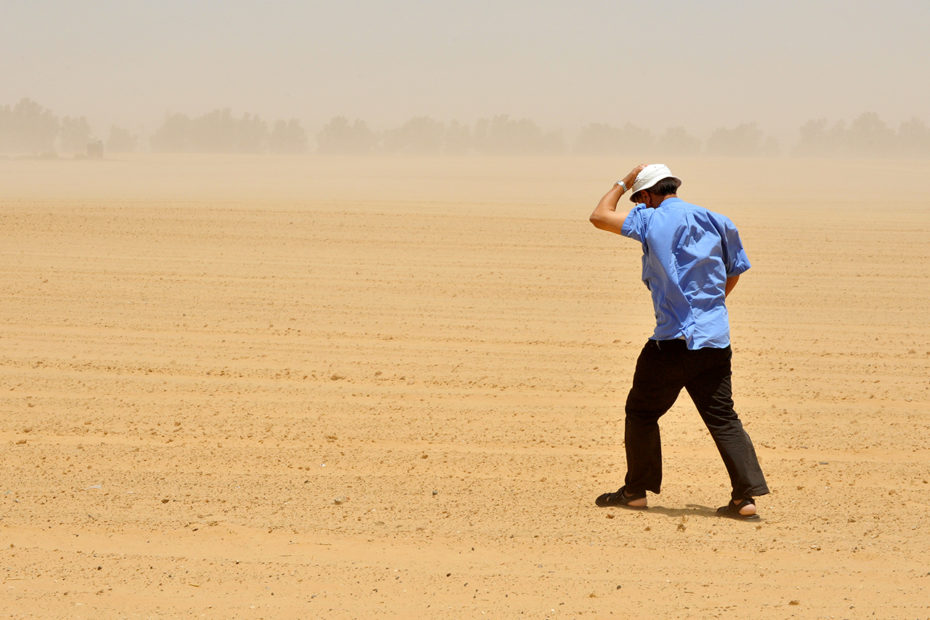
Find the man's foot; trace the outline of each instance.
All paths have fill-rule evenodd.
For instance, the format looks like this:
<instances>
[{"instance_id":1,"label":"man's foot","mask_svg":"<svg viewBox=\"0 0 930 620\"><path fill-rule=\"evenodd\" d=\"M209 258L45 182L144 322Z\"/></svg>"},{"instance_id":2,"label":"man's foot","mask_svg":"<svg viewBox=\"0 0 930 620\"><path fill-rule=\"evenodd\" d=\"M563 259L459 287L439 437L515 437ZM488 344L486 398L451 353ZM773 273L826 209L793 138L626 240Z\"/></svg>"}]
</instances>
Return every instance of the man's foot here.
<instances>
[{"instance_id":1,"label":"man's foot","mask_svg":"<svg viewBox=\"0 0 930 620\"><path fill-rule=\"evenodd\" d=\"M756 507L753 498L745 498L738 501L734 499L728 504L717 509L717 515L740 520L759 520L760 518L756 511Z\"/></svg>"},{"instance_id":2,"label":"man's foot","mask_svg":"<svg viewBox=\"0 0 930 620\"><path fill-rule=\"evenodd\" d=\"M643 510L647 508L647 502L645 493L639 494L628 494L624 486L612 493L605 493L596 498L595 502L597 506L602 507L614 506L630 508L631 509Z\"/></svg>"}]
</instances>

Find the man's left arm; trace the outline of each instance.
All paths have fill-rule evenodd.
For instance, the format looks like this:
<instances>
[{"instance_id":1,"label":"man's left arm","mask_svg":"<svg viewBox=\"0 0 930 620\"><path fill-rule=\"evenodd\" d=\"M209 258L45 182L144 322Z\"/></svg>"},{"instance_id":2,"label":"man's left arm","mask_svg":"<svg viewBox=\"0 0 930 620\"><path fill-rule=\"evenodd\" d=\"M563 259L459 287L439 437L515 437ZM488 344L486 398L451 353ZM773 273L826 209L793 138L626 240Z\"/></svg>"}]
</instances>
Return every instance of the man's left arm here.
<instances>
[{"instance_id":1,"label":"man's left arm","mask_svg":"<svg viewBox=\"0 0 930 620\"><path fill-rule=\"evenodd\" d=\"M749 269L751 265L744 249L737 229L729 219L725 219L725 228L723 249L725 266L727 274L725 285L725 297L729 295L735 287L739 279L740 275Z\"/></svg>"},{"instance_id":2,"label":"man's left arm","mask_svg":"<svg viewBox=\"0 0 930 620\"><path fill-rule=\"evenodd\" d=\"M725 299L735 287L740 277L738 274L734 276L727 277L725 285Z\"/></svg>"}]
</instances>

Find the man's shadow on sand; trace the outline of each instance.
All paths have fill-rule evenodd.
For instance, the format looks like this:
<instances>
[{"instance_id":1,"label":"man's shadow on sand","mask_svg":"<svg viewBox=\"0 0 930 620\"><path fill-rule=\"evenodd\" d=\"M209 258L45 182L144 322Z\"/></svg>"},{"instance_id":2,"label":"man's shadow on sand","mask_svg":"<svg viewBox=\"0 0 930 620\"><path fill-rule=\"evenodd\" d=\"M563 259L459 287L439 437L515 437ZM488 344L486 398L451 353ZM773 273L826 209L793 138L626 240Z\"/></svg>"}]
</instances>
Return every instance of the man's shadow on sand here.
<instances>
[{"instance_id":1,"label":"man's shadow on sand","mask_svg":"<svg viewBox=\"0 0 930 620\"><path fill-rule=\"evenodd\" d=\"M650 505L645 512L652 514L658 513L670 517L677 518L689 516L720 518L716 508L695 504L688 504L683 508L672 508L659 505Z\"/></svg>"}]
</instances>

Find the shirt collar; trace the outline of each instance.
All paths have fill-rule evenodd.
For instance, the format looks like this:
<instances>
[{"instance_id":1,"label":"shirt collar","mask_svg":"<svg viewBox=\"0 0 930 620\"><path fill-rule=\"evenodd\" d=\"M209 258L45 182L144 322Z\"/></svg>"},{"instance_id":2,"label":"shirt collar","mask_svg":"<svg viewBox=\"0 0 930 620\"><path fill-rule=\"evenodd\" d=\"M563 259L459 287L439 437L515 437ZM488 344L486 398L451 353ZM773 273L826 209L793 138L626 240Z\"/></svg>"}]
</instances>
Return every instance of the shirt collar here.
<instances>
[{"instance_id":1,"label":"shirt collar","mask_svg":"<svg viewBox=\"0 0 930 620\"><path fill-rule=\"evenodd\" d=\"M657 208L661 208L664 204L670 203L674 201L680 202L684 202L680 198L676 197L669 197L671 198L667 198L661 203L659 204Z\"/></svg>"}]
</instances>

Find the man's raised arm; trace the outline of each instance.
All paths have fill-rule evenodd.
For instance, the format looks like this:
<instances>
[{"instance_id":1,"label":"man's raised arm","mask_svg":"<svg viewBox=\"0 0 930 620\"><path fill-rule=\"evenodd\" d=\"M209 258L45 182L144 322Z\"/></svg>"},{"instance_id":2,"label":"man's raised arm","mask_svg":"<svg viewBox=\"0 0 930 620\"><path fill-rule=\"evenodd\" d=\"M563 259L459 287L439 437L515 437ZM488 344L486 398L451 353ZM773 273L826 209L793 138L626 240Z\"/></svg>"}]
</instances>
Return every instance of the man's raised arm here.
<instances>
[{"instance_id":1,"label":"man's raised arm","mask_svg":"<svg viewBox=\"0 0 930 620\"><path fill-rule=\"evenodd\" d=\"M616 209L620 198L633 184L637 176L645 165L640 165L635 168L621 180L623 185L618 181L601 199L588 219L596 228L619 234L621 234L623 224L628 214L628 210L618 213Z\"/></svg>"}]
</instances>

